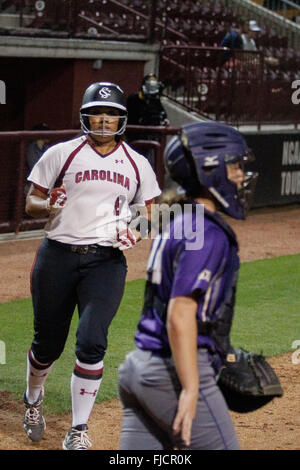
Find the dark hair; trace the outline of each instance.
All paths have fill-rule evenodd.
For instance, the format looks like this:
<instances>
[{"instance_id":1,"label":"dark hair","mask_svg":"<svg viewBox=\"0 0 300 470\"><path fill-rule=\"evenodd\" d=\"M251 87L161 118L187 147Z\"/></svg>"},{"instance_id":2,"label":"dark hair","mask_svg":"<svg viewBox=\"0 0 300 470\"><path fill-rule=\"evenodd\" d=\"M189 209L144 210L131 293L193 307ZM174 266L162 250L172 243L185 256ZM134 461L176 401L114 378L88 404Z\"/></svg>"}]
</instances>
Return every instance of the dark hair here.
<instances>
[{"instance_id":1,"label":"dark hair","mask_svg":"<svg viewBox=\"0 0 300 470\"><path fill-rule=\"evenodd\" d=\"M161 234L164 230L163 222L164 220L163 214L166 209L161 206L164 205L171 207L174 205L178 205L182 208L187 204L193 204L196 198L201 197L211 200L215 203L217 210L220 210L219 204L209 191L205 188L199 184L199 190L197 196L193 196L188 194L184 192L178 191L178 188L174 187L169 189L165 189L162 193L157 199L157 204L161 207L159 211L158 226L158 230ZM170 222L173 220L176 214L174 210L169 213L169 218Z\"/></svg>"},{"instance_id":2,"label":"dark hair","mask_svg":"<svg viewBox=\"0 0 300 470\"><path fill-rule=\"evenodd\" d=\"M166 204L170 206L174 204L180 204L184 205L186 203L190 202L194 199L199 198L203 198L210 199L214 201L216 200L209 191L203 186L199 184L198 191L195 191L193 194L183 191L182 192L175 187L169 189L165 189L157 199L159 204Z\"/></svg>"}]
</instances>

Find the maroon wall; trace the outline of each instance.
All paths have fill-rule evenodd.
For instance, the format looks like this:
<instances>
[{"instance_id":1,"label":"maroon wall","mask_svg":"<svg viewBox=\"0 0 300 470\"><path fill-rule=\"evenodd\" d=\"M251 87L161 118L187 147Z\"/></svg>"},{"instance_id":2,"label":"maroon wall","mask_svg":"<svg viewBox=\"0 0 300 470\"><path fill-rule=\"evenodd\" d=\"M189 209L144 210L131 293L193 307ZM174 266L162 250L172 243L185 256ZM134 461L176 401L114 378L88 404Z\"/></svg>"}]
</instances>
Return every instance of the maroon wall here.
<instances>
[{"instance_id":1,"label":"maroon wall","mask_svg":"<svg viewBox=\"0 0 300 470\"><path fill-rule=\"evenodd\" d=\"M78 113L83 94L88 85L96 81L111 81L120 85L123 89L126 96L139 88L143 76L144 66L144 61L114 61L104 60L100 70L95 70L93 66L94 60L52 59L37 59L5 58L0 60L0 79L5 81L7 93L6 104L0 105L0 130L4 131L13 130L31 129L36 123L45 122L53 129L61 129L76 128L79 124Z\"/></svg>"},{"instance_id":2,"label":"maroon wall","mask_svg":"<svg viewBox=\"0 0 300 470\"><path fill-rule=\"evenodd\" d=\"M24 114L24 129L30 129L36 124L40 122L46 122L53 129L61 129L68 123L70 124L70 109L72 101L73 63L69 60L62 61L45 59L41 60L31 60L26 62L26 71L25 75L26 79L25 105Z\"/></svg>"},{"instance_id":3,"label":"maroon wall","mask_svg":"<svg viewBox=\"0 0 300 470\"><path fill-rule=\"evenodd\" d=\"M23 129L24 123L24 104L25 86L22 59L0 58L0 79L4 81L6 86L6 104L0 104L0 131L6 131L19 129Z\"/></svg>"},{"instance_id":4,"label":"maroon wall","mask_svg":"<svg viewBox=\"0 0 300 470\"><path fill-rule=\"evenodd\" d=\"M113 61L103 60L102 66L100 70L93 70L93 61L81 60L75 60L73 67L73 92L72 115L72 122L75 127L78 122L79 116L79 110L81 103L83 94L88 85L97 81L107 81L117 83L124 91L126 97L140 88L141 82L144 72L144 62L140 61Z\"/></svg>"},{"instance_id":5,"label":"maroon wall","mask_svg":"<svg viewBox=\"0 0 300 470\"><path fill-rule=\"evenodd\" d=\"M96 81L111 81L117 83L123 88L126 97L140 87L144 71L144 61L112 61L104 60L100 70L94 70L93 66L94 60L11 58L0 58L0 79L6 83L6 104L0 104L0 131L30 130L36 123L45 122L54 130L67 129L75 129L79 127L79 110L83 94L88 85ZM1 142L0 149L1 182L0 187L0 225L13 220L15 208L15 197L17 189L20 163L20 155L19 146L11 142Z\"/></svg>"}]
</instances>

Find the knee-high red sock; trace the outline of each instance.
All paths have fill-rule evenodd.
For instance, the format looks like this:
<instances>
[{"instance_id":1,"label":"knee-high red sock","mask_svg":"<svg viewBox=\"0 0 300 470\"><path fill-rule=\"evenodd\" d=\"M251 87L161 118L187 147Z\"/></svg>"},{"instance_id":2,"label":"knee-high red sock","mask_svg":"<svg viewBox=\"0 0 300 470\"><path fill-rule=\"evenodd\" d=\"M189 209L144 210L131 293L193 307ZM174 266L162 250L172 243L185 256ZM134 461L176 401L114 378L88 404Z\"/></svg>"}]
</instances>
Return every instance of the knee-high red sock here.
<instances>
[{"instance_id":1,"label":"knee-high red sock","mask_svg":"<svg viewBox=\"0 0 300 470\"><path fill-rule=\"evenodd\" d=\"M27 360L27 380L26 397L29 403L34 403L38 400L40 393L43 388L45 382L52 368L53 363L47 364L43 364L36 360L31 349L30 349L28 353Z\"/></svg>"}]
</instances>

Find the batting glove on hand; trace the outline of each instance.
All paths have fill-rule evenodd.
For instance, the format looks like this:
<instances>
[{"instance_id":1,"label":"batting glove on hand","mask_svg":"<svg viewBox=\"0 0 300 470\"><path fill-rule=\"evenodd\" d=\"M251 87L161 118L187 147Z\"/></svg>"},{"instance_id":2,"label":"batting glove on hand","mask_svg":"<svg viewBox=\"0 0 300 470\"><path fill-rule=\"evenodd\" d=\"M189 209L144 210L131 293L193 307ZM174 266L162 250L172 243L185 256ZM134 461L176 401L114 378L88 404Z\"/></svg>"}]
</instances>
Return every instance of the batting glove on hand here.
<instances>
[{"instance_id":1,"label":"batting glove on hand","mask_svg":"<svg viewBox=\"0 0 300 470\"><path fill-rule=\"evenodd\" d=\"M63 184L63 186L56 188L52 189L52 190L49 197L46 201L46 207L49 213L54 214L52 213L56 213L59 209L61 209L65 206L67 199L65 186Z\"/></svg>"},{"instance_id":2,"label":"batting glove on hand","mask_svg":"<svg viewBox=\"0 0 300 470\"><path fill-rule=\"evenodd\" d=\"M129 227L127 227L127 228L117 233L117 242L113 244L113 248L118 248L122 251L133 247L137 242L137 238Z\"/></svg>"}]
</instances>

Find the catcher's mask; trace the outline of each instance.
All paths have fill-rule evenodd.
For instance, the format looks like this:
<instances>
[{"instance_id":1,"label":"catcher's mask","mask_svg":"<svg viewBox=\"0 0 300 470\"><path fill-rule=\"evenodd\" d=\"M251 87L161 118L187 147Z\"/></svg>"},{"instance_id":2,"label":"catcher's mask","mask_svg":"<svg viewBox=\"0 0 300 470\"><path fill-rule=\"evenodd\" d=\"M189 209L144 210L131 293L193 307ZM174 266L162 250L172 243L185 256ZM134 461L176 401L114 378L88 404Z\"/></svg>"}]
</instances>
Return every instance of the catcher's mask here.
<instances>
[{"instance_id":1,"label":"catcher's mask","mask_svg":"<svg viewBox=\"0 0 300 470\"><path fill-rule=\"evenodd\" d=\"M224 212L236 219L244 219L250 207L258 174L245 170L245 166L248 162L253 161L254 157L240 132L229 126L216 122L209 121L184 125L181 129L181 134L172 139L165 150L165 165L170 177L182 187L189 196L196 197L199 193L201 186L207 188ZM244 174L244 179L239 190L236 184L228 179L226 165L238 162Z\"/></svg>"},{"instance_id":2,"label":"catcher's mask","mask_svg":"<svg viewBox=\"0 0 300 470\"><path fill-rule=\"evenodd\" d=\"M142 91L145 96L150 98L152 97L156 97L160 95L163 89L163 84L159 81L158 80L155 74L151 73L148 73L144 78L142 84Z\"/></svg>"},{"instance_id":3,"label":"catcher's mask","mask_svg":"<svg viewBox=\"0 0 300 470\"><path fill-rule=\"evenodd\" d=\"M93 134L102 136L117 135L121 135L124 133L127 123L127 111L124 100L124 94L122 89L116 84L108 82L98 82L89 86L85 92L83 98L82 105L80 109L80 119L81 127L84 133ZM106 116L106 123L103 119L103 125L96 130L92 130L90 124L90 117L95 115L100 114L101 107L110 108L118 111L118 115ZM108 119L118 119L118 127L116 131L109 130Z\"/></svg>"}]
</instances>

